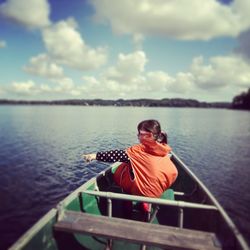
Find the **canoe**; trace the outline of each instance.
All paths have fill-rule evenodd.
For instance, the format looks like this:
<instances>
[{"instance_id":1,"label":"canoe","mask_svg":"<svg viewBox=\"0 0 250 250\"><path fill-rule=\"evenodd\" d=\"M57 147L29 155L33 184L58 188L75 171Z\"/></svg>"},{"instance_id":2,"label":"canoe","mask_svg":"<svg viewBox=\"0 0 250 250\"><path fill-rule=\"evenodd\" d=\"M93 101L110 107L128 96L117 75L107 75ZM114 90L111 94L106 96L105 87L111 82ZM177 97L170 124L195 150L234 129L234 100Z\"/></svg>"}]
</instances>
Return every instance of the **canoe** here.
<instances>
[{"instance_id":1,"label":"canoe","mask_svg":"<svg viewBox=\"0 0 250 250\"><path fill-rule=\"evenodd\" d=\"M178 169L179 173L177 180L170 189L166 190L161 198L154 198L130 195L123 193L121 189L114 184L112 176L119 163L110 164L106 169L85 183L68 196L44 216L10 247L11 250L23 249L28 250L34 249L38 250L95 249L189 249L229 249L248 250L249 246L235 225L218 202L205 186L183 162L173 153L169 156Z\"/></svg>"}]
</instances>

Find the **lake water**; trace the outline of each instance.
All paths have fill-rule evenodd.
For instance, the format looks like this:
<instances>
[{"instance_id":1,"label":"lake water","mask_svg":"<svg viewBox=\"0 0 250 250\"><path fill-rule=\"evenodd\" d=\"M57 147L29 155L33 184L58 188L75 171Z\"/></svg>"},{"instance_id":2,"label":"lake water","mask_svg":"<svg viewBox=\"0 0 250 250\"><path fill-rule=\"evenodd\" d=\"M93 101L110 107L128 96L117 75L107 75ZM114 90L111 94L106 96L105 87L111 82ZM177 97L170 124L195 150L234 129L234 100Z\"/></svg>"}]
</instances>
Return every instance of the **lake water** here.
<instances>
[{"instance_id":1,"label":"lake water","mask_svg":"<svg viewBox=\"0 0 250 250\"><path fill-rule=\"evenodd\" d=\"M154 118L159 120L163 130L167 131L169 138L169 143L175 152L205 184L225 209L249 242L250 236L250 220L249 216L250 204L249 180L250 174L250 112L218 109L165 108L105 107L58 106L0 106L0 226L0 249L6 249L39 218L68 194L106 166L102 164L93 163L86 165L80 158L80 154L115 148L123 149L137 142L137 125L141 120Z\"/></svg>"}]
</instances>

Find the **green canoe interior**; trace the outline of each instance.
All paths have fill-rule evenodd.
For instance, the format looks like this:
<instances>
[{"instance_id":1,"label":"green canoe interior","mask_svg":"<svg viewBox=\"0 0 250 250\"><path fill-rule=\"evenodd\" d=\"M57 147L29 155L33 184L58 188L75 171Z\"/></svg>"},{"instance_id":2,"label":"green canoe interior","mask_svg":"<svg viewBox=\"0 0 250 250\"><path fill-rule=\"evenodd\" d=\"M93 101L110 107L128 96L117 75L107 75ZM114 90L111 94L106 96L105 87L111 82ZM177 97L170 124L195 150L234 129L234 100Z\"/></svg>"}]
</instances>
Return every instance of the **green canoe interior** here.
<instances>
[{"instance_id":1,"label":"green canoe interior","mask_svg":"<svg viewBox=\"0 0 250 250\"><path fill-rule=\"evenodd\" d=\"M107 198L96 198L95 196L81 193L78 199L74 200L64 208L67 210L76 211L81 211L87 213L99 215L107 215ZM89 249L103 249L107 244L107 239L99 237L88 236L84 236L81 234L75 234L72 238L72 234L68 234L63 232L59 232L57 236L58 238L57 242L59 242L63 245L58 247L62 250L64 246L74 244L74 249L77 249L76 239L79 244L79 249L83 249L82 247ZM111 182L112 178L112 172L108 171L104 177L97 178L97 184L100 191L104 191L121 192L121 190ZM124 202L120 200L112 200L112 216L115 217L126 218L126 207L124 210ZM117 240L112 242L112 249L138 249L140 245ZM144 216L145 215L138 210L134 209L132 215L132 219L142 221ZM163 195L162 198L169 199L174 199L174 193L172 189L168 189ZM95 190L95 184L91 184L86 190ZM158 223L157 218L152 223ZM133 202L134 207L136 206L136 202ZM153 249L160 249L155 247Z\"/></svg>"},{"instance_id":2,"label":"green canoe interior","mask_svg":"<svg viewBox=\"0 0 250 250\"><path fill-rule=\"evenodd\" d=\"M46 219L37 223L37 230L34 235L34 231L26 235L30 239L26 239L27 243L22 246L22 249L57 249L61 250L72 249L76 250L85 249L104 249L109 239L88 235L67 233L53 230L53 226L56 222L57 218L57 211L55 208L54 211L49 213ZM97 186L99 191L120 193L122 191L113 183L112 178L114 169L109 169L86 183L83 189L80 191L76 191L62 202L60 209L68 211L75 211L98 215L103 215L107 216L107 199L87 194L81 191L88 190L96 190ZM226 237L225 241L230 245L235 243L233 237L227 237L232 235L227 225L223 223L220 214L215 210L194 209L183 207L184 220L183 225L184 228L210 232L213 232L219 236L220 240ZM212 204L209 198L195 181L191 178L187 178L185 171L179 168L179 175L177 180L173 186L165 192L161 198L171 200L177 200L207 204ZM178 227L178 207L158 205L158 212L151 223ZM125 206L122 200L112 199L112 217L127 218ZM112 249L140 249L141 244L132 243L119 240L112 240ZM130 219L143 221L145 216L140 210L136 209L138 202L133 202L134 208ZM156 247L151 246L146 249L161 249ZM152 210L156 209L156 206L152 206ZM178 162L175 162L175 163L178 168ZM224 233L220 235L221 231Z\"/></svg>"}]
</instances>

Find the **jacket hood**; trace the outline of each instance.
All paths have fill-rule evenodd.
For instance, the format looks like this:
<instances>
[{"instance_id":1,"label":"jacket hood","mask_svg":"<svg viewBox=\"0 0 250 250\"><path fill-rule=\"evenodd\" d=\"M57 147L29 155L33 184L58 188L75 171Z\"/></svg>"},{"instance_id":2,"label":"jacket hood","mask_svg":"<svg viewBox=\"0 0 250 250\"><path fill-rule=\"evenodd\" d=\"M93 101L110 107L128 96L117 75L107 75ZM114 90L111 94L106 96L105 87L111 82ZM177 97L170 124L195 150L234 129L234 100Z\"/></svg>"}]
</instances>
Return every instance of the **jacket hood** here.
<instances>
[{"instance_id":1,"label":"jacket hood","mask_svg":"<svg viewBox=\"0 0 250 250\"><path fill-rule=\"evenodd\" d=\"M172 149L171 148L169 145L156 142L157 141L154 141L149 144L142 144L142 147L144 151L150 154L158 156L165 156L169 153L170 153Z\"/></svg>"},{"instance_id":2,"label":"jacket hood","mask_svg":"<svg viewBox=\"0 0 250 250\"><path fill-rule=\"evenodd\" d=\"M171 148L170 146L166 144L158 143L159 142L152 140L154 141L150 141L144 142L133 147L131 149L133 148L132 152L130 149L130 154L133 152L137 152L137 150L145 152L152 155L164 157L165 156L169 153L170 153L172 149Z\"/></svg>"}]
</instances>

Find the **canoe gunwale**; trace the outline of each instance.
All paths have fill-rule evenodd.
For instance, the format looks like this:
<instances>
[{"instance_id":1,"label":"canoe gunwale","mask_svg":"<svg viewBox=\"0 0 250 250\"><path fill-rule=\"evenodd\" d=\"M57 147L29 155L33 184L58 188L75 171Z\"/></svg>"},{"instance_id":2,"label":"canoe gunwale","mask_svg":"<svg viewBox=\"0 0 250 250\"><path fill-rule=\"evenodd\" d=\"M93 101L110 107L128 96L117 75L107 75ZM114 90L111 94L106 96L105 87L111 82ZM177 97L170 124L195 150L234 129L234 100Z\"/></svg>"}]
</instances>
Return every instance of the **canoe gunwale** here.
<instances>
[{"instance_id":1,"label":"canoe gunwale","mask_svg":"<svg viewBox=\"0 0 250 250\"><path fill-rule=\"evenodd\" d=\"M57 215L57 209L53 208L50 210L39 220L22 235L9 249L10 250L16 250L21 249L32 239L35 234L39 232L42 227L44 226Z\"/></svg>"},{"instance_id":2,"label":"canoe gunwale","mask_svg":"<svg viewBox=\"0 0 250 250\"><path fill-rule=\"evenodd\" d=\"M171 152L171 156L174 160L178 162L178 163L186 173L187 174L194 180L208 197L213 205L216 206L220 214L224 220L225 222L229 227L231 231L234 235L238 241L242 249L247 250L249 250L249 247L245 240L243 236L240 232L236 226L227 214L224 209L219 203L217 200L208 189L200 180L191 170L174 152Z\"/></svg>"}]
</instances>

